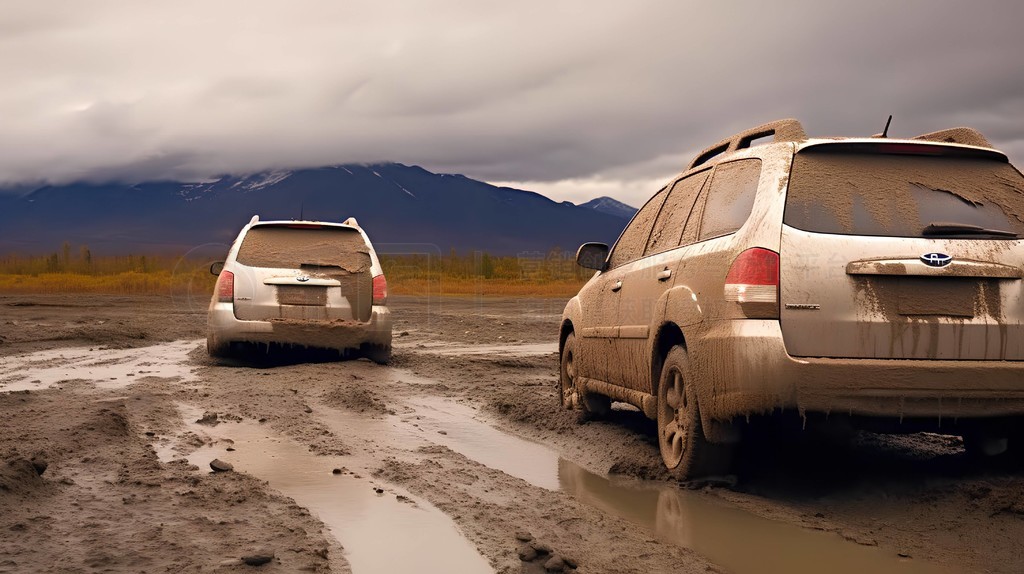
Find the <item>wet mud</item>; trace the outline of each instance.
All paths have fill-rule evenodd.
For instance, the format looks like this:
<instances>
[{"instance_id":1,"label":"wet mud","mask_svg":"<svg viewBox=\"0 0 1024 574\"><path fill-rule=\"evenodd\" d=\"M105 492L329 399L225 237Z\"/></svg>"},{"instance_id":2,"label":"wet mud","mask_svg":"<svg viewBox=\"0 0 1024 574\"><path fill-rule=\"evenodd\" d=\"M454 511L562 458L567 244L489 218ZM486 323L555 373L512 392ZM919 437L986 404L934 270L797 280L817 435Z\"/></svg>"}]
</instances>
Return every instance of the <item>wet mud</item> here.
<instances>
[{"instance_id":1,"label":"wet mud","mask_svg":"<svg viewBox=\"0 0 1024 574\"><path fill-rule=\"evenodd\" d=\"M686 484L668 481L660 460L652 422L636 409L617 404L606 418L585 421L558 406L558 354L551 352L561 302L499 300L427 301L398 298L391 306L396 313L395 364L385 367L363 360L218 361L209 358L185 326L163 326L156 319L170 310L155 304L126 327L147 333L148 348L92 350L78 338L43 348L46 332L22 340L0 321L0 414L7 422L0 436L0 505L15 510L0 514L0 571L21 572L27 563L67 569L236 571L242 557L270 552L265 571L374 572L378 571L543 572L545 563L580 572L1018 572L1024 565L1015 543L1024 533L1024 478L1019 471L974 467L957 438L923 433L896 437L861 433L852 438L808 442L785 433L746 444L739 476ZM14 307L9 320L64 325L70 312L65 307ZM133 315L96 298L86 312L95 323ZM97 367L123 369L117 381ZM2 386L35 382L27 392Z\"/></svg>"}]
</instances>

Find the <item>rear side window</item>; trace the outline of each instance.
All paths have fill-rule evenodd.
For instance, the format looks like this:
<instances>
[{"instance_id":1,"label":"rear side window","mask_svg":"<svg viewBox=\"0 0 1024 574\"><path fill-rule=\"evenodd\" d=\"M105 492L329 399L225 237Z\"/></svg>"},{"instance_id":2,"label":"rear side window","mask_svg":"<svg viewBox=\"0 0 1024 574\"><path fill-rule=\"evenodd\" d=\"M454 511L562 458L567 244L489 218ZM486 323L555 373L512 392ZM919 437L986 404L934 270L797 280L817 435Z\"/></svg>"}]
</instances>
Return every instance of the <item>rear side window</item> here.
<instances>
[{"instance_id":1,"label":"rear side window","mask_svg":"<svg viewBox=\"0 0 1024 574\"><path fill-rule=\"evenodd\" d=\"M699 237L701 241L729 234L738 230L748 218L752 209L761 171L761 161L757 159L745 159L718 165L715 169L703 212Z\"/></svg>"},{"instance_id":2,"label":"rear side window","mask_svg":"<svg viewBox=\"0 0 1024 574\"><path fill-rule=\"evenodd\" d=\"M921 237L927 225L942 223L969 225L1024 234L1024 178L1012 165L995 159L825 152L808 150L795 156L787 196L784 223L808 231L833 234L905 237Z\"/></svg>"},{"instance_id":3,"label":"rear side window","mask_svg":"<svg viewBox=\"0 0 1024 574\"><path fill-rule=\"evenodd\" d=\"M310 228L283 226L255 226L247 232L237 254L238 263L254 267L298 269L304 267L340 268L353 274L369 270L372 264L368 246L364 242L360 233L354 229L342 227L328 227Z\"/></svg>"},{"instance_id":4,"label":"rear side window","mask_svg":"<svg viewBox=\"0 0 1024 574\"><path fill-rule=\"evenodd\" d=\"M645 253L647 255L658 253L674 248L680 245L684 227L692 211L697 198L708 177L710 169L679 180L674 184L654 225Z\"/></svg>"},{"instance_id":5,"label":"rear side window","mask_svg":"<svg viewBox=\"0 0 1024 574\"><path fill-rule=\"evenodd\" d=\"M665 200L668 190L667 186L661 190L640 209L620 236L609 258L609 267L613 268L640 258L643 254L654 223Z\"/></svg>"}]
</instances>

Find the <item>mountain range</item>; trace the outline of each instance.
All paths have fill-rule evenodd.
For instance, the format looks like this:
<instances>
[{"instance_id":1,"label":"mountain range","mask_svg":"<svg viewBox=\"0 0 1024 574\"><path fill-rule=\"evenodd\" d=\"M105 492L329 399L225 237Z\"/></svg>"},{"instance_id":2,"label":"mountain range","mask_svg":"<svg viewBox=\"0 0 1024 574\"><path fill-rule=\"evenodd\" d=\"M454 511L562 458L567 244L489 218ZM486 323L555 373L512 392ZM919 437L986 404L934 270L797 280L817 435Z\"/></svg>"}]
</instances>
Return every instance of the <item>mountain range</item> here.
<instances>
[{"instance_id":1,"label":"mountain range","mask_svg":"<svg viewBox=\"0 0 1024 574\"><path fill-rule=\"evenodd\" d=\"M506 255L546 252L556 247L569 252L585 241L613 242L636 210L610 198L599 198L580 205L555 201L534 192L492 185L460 175L432 173L418 166L388 163L365 165L342 165L310 169L270 171L241 176L225 176L209 182L79 183L41 187L26 193L0 189L0 253L38 254L56 251L63 242L88 246L94 254L161 253L180 254L198 246L223 243L225 249L255 213L262 219L300 219L340 221L354 215L381 253L475 251Z\"/></svg>"}]
</instances>

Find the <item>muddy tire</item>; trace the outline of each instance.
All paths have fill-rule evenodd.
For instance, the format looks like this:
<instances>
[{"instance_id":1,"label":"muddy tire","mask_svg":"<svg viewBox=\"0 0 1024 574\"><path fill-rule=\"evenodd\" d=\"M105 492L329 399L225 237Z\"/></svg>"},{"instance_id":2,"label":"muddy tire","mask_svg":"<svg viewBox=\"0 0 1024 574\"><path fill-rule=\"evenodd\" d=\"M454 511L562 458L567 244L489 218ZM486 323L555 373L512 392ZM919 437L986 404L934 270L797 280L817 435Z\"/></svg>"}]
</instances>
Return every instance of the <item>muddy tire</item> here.
<instances>
[{"instance_id":1,"label":"muddy tire","mask_svg":"<svg viewBox=\"0 0 1024 574\"><path fill-rule=\"evenodd\" d=\"M568 409L579 408L585 417L598 417L606 415L610 409L610 399L606 396L590 393L585 393L581 391L576 383L576 346L574 333L570 333L565 341L560 358L560 374L559 378L560 398L560 403L563 408Z\"/></svg>"},{"instance_id":2,"label":"muddy tire","mask_svg":"<svg viewBox=\"0 0 1024 574\"><path fill-rule=\"evenodd\" d=\"M392 354L392 345L365 345L361 348L360 352L363 356L377 364L385 365L390 362Z\"/></svg>"},{"instance_id":3,"label":"muddy tire","mask_svg":"<svg viewBox=\"0 0 1024 574\"><path fill-rule=\"evenodd\" d=\"M687 384L688 374L688 358L686 350L679 345L671 349L664 361L658 387L658 412L657 423L659 446L664 463L674 478L681 480L689 480L702 477L728 474L732 461L733 445L711 443L706 438L702 427L696 390L693 385Z\"/></svg>"},{"instance_id":4,"label":"muddy tire","mask_svg":"<svg viewBox=\"0 0 1024 574\"><path fill-rule=\"evenodd\" d=\"M207 351L209 356L215 358L225 358L229 356L230 345L223 343L218 343L213 337L208 336L206 340Z\"/></svg>"},{"instance_id":5,"label":"muddy tire","mask_svg":"<svg viewBox=\"0 0 1024 574\"><path fill-rule=\"evenodd\" d=\"M1019 420L990 426L982 425L978 428L963 435L965 451L974 464L983 467L991 467L1003 469L1019 469L1024 468L1024 428Z\"/></svg>"}]
</instances>

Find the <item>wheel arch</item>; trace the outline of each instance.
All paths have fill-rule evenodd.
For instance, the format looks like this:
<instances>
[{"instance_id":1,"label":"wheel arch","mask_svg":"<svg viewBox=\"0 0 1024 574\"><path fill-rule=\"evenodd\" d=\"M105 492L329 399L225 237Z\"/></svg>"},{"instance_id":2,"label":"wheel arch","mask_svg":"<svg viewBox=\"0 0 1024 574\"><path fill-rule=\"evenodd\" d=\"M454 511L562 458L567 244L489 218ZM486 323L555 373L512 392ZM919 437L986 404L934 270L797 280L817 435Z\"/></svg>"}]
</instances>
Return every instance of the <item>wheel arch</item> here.
<instances>
[{"instance_id":1,"label":"wheel arch","mask_svg":"<svg viewBox=\"0 0 1024 574\"><path fill-rule=\"evenodd\" d=\"M673 322L665 322L658 329L652 347L652 354L650 363L651 367L651 376L650 380L651 384L650 392L653 396L657 397L659 382L664 361L671 349L675 346L680 345L686 348L686 341L681 328Z\"/></svg>"},{"instance_id":2,"label":"wheel arch","mask_svg":"<svg viewBox=\"0 0 1024 574\"><path fill-rule=\"evenodd\" d=\"M559 355L561 355L564 348L565 342L570 334L574 333L574 327L572 321L568 319L562 321L560 328L558 346Z\"/></svg>"}]
</instances>

